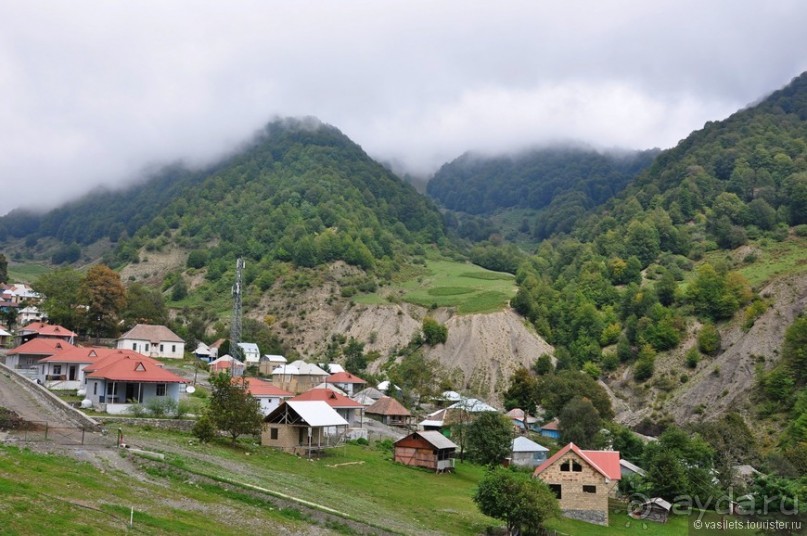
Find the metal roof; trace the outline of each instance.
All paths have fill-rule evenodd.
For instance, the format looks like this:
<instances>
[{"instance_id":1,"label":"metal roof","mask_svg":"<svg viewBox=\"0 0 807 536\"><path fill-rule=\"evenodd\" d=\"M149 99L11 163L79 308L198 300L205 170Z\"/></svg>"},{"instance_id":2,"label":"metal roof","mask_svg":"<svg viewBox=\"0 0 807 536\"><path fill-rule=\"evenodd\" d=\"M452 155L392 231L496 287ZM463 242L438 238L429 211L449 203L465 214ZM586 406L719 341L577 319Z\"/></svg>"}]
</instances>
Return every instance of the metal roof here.
<instances>
[{"instance_id":1,"label":"metal roof","mask_svg":"<svg viewBox=\"0 0 807 536\"><path fill-rule=\"evenodd\" d=\"M512 449L513 452L548 452L549 449L533 441L526 437L520 436L513 440Z\"/></svg>"},{"instance_id":2,"label":"metal roof","mask_svg":"<svg viewBox=\"0 0 807 536\"><path fill-rule=\"evenodd\" d=\"M421 431L413 433L419 436L438 449L458 448L458 446L439 432L437 431Z\"/></svg>"},{"instance_id":3,"label":"metal roof","mask_svg":"<svg viewBox=\"0 0 807 536\"><path fill-rule=\"evenodd\" d=\"M347 426L350 424L344 419L333 409L326 403L322 401L295 401L289 400L285 403L292 409L310 426L316 427L325 426Z\"/></svg>"}]
</instances>

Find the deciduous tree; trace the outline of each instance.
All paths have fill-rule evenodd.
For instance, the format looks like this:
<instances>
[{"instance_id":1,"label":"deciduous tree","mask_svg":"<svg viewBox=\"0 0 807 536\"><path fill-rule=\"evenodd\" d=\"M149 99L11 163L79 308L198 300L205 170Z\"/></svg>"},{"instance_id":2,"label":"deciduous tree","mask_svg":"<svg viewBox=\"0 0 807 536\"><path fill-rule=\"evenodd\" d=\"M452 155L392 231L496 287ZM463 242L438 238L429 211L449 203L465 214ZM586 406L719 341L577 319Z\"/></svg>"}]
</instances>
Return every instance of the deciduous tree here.
<instances>
[{"instance_id":1,"label":"deciduous tree","mask_svg":"<svg viewBox=\"0 0 807 536\"><path fill-rule=\"evenodd\" d=\"M497 468L487 473L482 479L474 496L474 501L482 513L506 522L509 536L524 536L541 534L543 524L546 520L559 514L559 510L555 496L541 480L531 478L525 474L502 468Z\"/></svg>"},{"instance_id":2,"label":"deciduous tree","mask_svg":"<svg viewBox=\"0 0 807 536\"><path fill-rule=\"evenodd\" d=\"M210 380L212 391L210 398L209 417L216 428L229 434L234 444L240 434L259 434L262 422L258 400L248 392L243 378L233 379L228 373L211 375Z\"/></svg>"},{"instance_id":3,"label":"deciduous tree","mask_svg":"<svg viewBox=\"0 0 807 536\"><path fill-rule=\"evenodd\" d=\"M96 336L117 336L117 324L120 314L126 303L126 292L118 273L103 264L98 264L90 268L82 281L79 292L81 304L87 307L87 314L88 324L94 327Z\"/></svg>"}]
</instances>

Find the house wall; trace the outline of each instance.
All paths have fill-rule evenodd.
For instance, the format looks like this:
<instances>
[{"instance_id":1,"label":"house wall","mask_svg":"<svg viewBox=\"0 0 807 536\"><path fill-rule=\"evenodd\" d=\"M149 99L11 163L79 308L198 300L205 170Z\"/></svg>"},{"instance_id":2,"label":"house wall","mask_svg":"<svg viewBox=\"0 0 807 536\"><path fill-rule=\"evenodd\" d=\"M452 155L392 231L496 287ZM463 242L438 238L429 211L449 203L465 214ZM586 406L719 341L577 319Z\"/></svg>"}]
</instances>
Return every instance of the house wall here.
<instances>
[{"instance_id":1,"label":"house wall","mask_svg":"<svg viewBox=\"0 0 807 536\"><path fill-rule=\"evenodd\" d=\"M607 479L574 453L570 451L538 475L541 480L550 485L561 485L561 496L559 504L564 516L601 525L608 525L608 496L617 483L616 481L605 482ZM568 460L572 460L581 465L581 472L561 471L561 466ZM582 491L584 485L595 485L596 493L590 493Z\"/></svg>"},{"instance_id":2,"label":"house wall","mask_svg":"<svg viewBox=\"0 0 807 536\"><path fill-rule=\"evenodd\" d=\"M304 430L305 437L307 437L307 427L296 426L284 424L265 423L262 428L261 439L261 445L277 448L284 450L290 451L299 445L299 430ZM271 437L271 429L274 428L278 430L278 438L273 440Z\"/></svg>"},{"instance_id":3,"label":"house wall","mask_svg":"<svg viewBox=\"0 0 807 536\"><path fill-rule=\"evenodd\" d=\"M283 398L277 397L254 397L259 400L260 404L260 409L261 413L265 416L278 407L282 399Z\"/></svg>"},{"instance_id":4,"label":"house wall","mask_svg":"<svg viewBox=\"0 0 807 536\"><path fill-rule=\"evenodd\" d=\"M110 398L107 394L107 383L113 383L103 379L88 379L86 390L86 397L92 401L94 406L108 413L115 414L125 413L127 409L132 405L125 400L127 382L116 382L116 393L115 398ZM151 398L170 398L178 402L180 393L180 383L166 383L165 395L157 397L157 383L142 383L142 404L146 405ZM120 409L118 406L124 406ZM133 382L134 385L139 385Z\"/></svg>"},{"instance_id":5,"label":"house wall","mask_svg":"<svg viewBox=\"0 0 807 536\"><path fill-rule=\"evenodd\" d=\"M433 470L437 470L437 457L433 452L431 447L427 449L423 448L396 445L394 452L394 461L400 463L411 466L422 467Z\"/></svg>"},{"instance_id":6,"label":"house wall","mask_svg":"<svg viewBox=\"0 0 807 536\"><path fill-rule=\"evenodd\" d=\"M44 363L39 365L38 369L37 379L49 389L56 390L77 390L83 387L85 383L84 373L83 368L91 364L89 363ZM75 367L74 380L70 380L71 369Z\"/></svg>"},{"instance_id":7,"label":"house wall","mask_svg":"<svg viewBox=\"0 0 807 536\"><path fill-rule=\"evenodd\" d=\"M117 344L117 349L130 349L152 358L160 358L183 359L185 342L166 342L162 341L158 344L152 344L151 341L139 339L120 339Z\"/></svg>"},{"instance_id":8,"label":"house wall","mask_svg":"<svg viewBox=\"0 0 807 536\"><path fill-rule=\"evenodd\" d=\"M512 458L511 462L514 466L535 468L546 460L546 452L538 451L540 452L514 452Z\"/></svg>"}]
</instances>

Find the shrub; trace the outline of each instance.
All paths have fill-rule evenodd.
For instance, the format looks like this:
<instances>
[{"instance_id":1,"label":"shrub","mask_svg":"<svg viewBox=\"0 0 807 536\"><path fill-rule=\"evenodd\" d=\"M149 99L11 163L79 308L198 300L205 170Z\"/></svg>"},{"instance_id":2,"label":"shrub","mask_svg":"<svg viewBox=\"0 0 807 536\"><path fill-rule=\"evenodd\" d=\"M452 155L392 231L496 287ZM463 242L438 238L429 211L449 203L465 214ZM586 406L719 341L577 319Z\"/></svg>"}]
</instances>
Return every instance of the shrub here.
<instances>
[{"instance_id":1,"label":"shrub","mask_svg":"<svg viewBox=\"0 0 807 536\"><path fill-rule=\"evenodd\" d=\"M692 369L696 368L700 360L700 354L697 347L693 346L687 352L685 357L686 359L686 364L688 368Z\"/></svg>"},{"instance_id":2,"label":"shrub","mask_svg":"<svg viewBox=\"0 0 807 536\"><path fill-rule=\"evenodd\" d=\"M703 325L697 337L697 346L700 351L708 355L714 355L719 351L721 344L721 338L719 333L713 323L707 323Z\"/></svg>"},{"instance_id":3,"label":"shrub","mask_svg":"<svg viewBox=\"0 0 807 536\"><path fill-rule=\"evenodd\" d=\"M192 430L193 435L203 442L208 442L214 438L216 433L216 430L212 420L206 411L196 422Z\"/></svg>"},{"instance_id":4,"label":"shrub","mask_svg":"<svg viewBox=\"0 0 807 536\"><path fill-rule=\"evenodd\" d=\"M131 414L134 418L140 418L145 416L148 410L144 405L134 401L135 400L130 400L130 405L128 409L127 407L127 412Z\"/></svg>"},{"instance_id":5,"label":"shrub","mask_svg":"<svg viewBox=\"0 0 807 536\"><path fill-rule=\"evenodd\" d=\"M177 409L177 402L171 398L165 397L151 398L146 405L149 412L154 418L162 418L168 415L173 415Z\"/></svg>"}]
</instances>

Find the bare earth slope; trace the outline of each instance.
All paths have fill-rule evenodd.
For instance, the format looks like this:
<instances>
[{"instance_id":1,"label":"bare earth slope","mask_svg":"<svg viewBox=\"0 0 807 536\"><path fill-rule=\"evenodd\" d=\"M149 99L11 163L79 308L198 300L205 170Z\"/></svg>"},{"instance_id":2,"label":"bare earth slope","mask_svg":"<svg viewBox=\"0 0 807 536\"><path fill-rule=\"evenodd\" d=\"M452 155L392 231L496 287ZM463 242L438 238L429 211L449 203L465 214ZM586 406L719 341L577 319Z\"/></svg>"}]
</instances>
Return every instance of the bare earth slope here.
<instances>
[{"instance_id":1,"label":"bare earth slope","mask_svg":"<svg viewBox=\"0 0 807 536\"><path fill-rule=\"evenodd\" d=\"M714 358L705 358L694 372L684 366L683 354L691 343L684 345L673 355L657 358L656 377L668 370L674 381L683 373L689 375L689 381L679 384L662 400L654 388L650 394L638 395L639 390L632 388L629 371L608 385L614 393L618 421L634 426L644 418L653 415L654 419L661 414L670 416L679 424L702 419L709 420L720 416L729 410L742 410L748 406L756 381L756 367L759 362L769 371L779 360L779 351L787 328L807 305L807 273L774 281L760 291L760 295L769 298L773 304L755 323L749 331L742 331L739 319L719 327L722 339L722 352ZM658 401L654 412L653 403L649 403L649 396Z\"/></svg>"}]
</instances>

